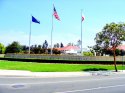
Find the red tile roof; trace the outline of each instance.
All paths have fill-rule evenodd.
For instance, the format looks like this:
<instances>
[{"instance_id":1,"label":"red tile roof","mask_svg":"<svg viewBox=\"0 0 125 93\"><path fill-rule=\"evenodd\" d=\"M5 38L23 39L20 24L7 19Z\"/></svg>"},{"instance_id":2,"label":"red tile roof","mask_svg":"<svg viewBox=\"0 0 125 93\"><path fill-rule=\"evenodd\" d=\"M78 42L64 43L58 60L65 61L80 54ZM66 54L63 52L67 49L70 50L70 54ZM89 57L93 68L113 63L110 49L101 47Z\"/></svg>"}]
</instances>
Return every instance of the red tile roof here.
<instances>
[{"instance_id":1,"label":"red tile roof","mask_svg":"<svg viewBox=\"0 0 125 93\"><path fill-rule=\"evenodd\" d=\"M125 45L120 45L115 49L124 50L125 50ZM109 48L109 50L113 50L113 48Z\"/></svg>"},{"instance_id":2,"label":"red tile roof","mask_svg":"<svg viewBox=\"0 0 125 93\"><path fill-rule=\"evenodd\" d=\"M116 48L120 50L125 50L125 45L120 45Z\"/></svg>"},{"instance_id":3,"label":"red tile roof","mask_svg":"<svg viewBox=\"0 0 125 93\"><path fill-rule=\"evenodd\" d=\"M66 47L58 48L58 50L63 51L68 50L66 51L71 50L77 50L81 49L77 46L64 46Z\"/></svg>"}]
</instances>

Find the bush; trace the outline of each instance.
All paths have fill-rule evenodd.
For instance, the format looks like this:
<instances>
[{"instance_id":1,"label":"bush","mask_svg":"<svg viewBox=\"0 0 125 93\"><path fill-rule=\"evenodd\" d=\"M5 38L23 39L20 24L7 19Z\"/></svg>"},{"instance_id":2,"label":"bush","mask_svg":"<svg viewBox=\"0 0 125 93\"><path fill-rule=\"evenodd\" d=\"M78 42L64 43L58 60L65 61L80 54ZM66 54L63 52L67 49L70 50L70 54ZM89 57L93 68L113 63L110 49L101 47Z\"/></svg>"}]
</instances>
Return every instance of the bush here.
<instances>
[{"instance_id":1,"label":"bush","mask_svg":"<svg viewBox=\"0 0 125 93\"><path fill-rule=\"evenodd\" d=\"M94 56L93 53L89 52L83 52L83 55L86 56Z\"/></svg>"},{"instance_id":2,"label":"bush","mask_svg":"<svg viewBox=\"0 0 125 93\"><path fill-rule=\"evenodd\" d=\"M61 52L59 50L55 49L53 49L53 54L61 54Z\"/></svg>"}]
</instances>

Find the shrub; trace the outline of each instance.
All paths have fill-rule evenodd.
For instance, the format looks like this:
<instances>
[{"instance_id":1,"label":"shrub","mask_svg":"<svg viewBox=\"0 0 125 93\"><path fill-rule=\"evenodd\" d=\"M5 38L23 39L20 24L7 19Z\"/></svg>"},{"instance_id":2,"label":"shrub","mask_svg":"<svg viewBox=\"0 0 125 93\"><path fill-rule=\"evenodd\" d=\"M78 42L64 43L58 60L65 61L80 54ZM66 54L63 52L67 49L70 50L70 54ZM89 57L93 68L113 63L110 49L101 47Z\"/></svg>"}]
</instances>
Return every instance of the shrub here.
<instances>
[{"instance_id":1,"label":"shrub","mask_svg":"<svg viewBox=\"0 0 125 93\"><path fill-rule=\"evenodd\" d=\"M83 55L86 56L94 56L93 53L89 52L83 52Z\"/></svg>"}]
</instances>

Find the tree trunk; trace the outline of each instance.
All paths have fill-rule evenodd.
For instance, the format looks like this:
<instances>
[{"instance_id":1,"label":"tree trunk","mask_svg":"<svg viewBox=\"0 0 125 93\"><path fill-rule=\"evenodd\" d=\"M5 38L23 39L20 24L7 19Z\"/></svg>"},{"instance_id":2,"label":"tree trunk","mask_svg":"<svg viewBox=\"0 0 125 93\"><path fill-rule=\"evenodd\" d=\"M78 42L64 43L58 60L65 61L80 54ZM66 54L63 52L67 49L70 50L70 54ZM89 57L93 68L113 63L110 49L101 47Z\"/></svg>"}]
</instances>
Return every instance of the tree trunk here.
<instances>
[{"instance_id":1,"label":"tree trunk","mask_svg":"<svg viewBox=\"0 0 125 93\"><path fill-rule=\"evenodd\" d=\"M113 51L114 61L115 70L117 73L118 69L117 71L116 60L116 53L115 52L116 48L113 48Z\"/></svg>"}]
</instances>

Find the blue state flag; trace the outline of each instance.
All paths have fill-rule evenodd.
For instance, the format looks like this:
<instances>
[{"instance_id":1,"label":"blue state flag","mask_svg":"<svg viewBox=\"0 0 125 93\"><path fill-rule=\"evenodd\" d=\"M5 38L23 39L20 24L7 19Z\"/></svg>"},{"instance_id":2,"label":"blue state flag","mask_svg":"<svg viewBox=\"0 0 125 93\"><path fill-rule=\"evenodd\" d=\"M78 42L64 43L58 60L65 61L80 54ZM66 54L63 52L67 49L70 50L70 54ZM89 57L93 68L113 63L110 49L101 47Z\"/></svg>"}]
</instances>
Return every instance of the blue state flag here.
<instances>
[{"instance_id":1,"label":"blue state flag","mask_svg":"<svg viewBox=\"0 0 125 93\"><path fill-rule=\"evenodd\" d=\"M40 21L36 19L36 18L32 16L32 22L40 24Z\"/></svg>"}]
</instances>

